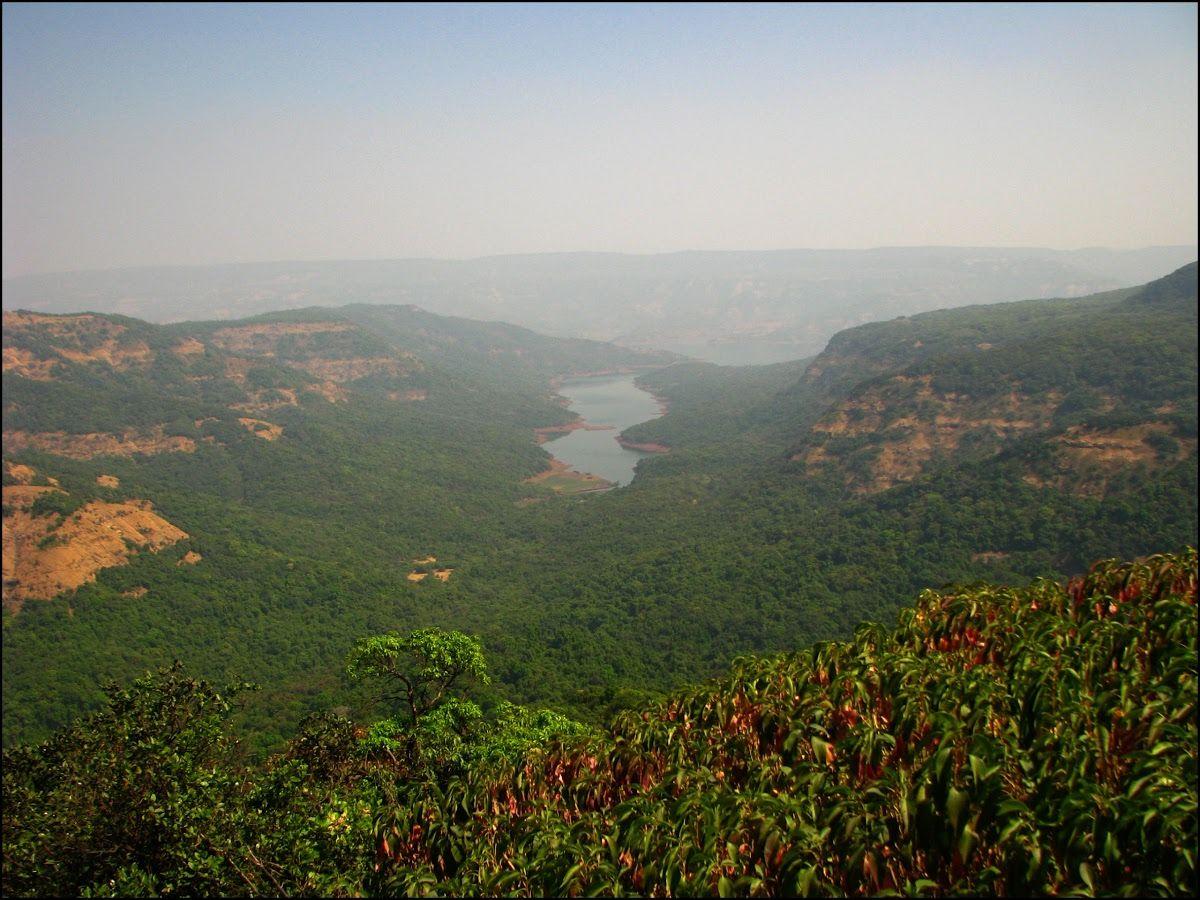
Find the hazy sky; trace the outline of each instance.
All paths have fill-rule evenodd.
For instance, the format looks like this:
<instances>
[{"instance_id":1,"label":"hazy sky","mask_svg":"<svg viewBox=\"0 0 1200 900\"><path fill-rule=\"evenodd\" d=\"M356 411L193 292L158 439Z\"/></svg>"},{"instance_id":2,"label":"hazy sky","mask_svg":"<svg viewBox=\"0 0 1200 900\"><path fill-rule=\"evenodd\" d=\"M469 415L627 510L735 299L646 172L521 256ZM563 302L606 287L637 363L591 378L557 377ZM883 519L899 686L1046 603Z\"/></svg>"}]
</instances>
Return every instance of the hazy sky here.
<instances>
[{"instance_id":1,"label":"hazy sky","mask_svg":"<svg viewBox=\"0 0 1200 900\"><path fill-rule=\"evenodd\" d=\"M1196 242L1197 221L1197 11L1195 5L767 6L63 6L4 3L3 10L3 274L169 263L430 256L445 257L569 250L659 251L943 244L1125 247Z\"/></svg>"}]
</instances>

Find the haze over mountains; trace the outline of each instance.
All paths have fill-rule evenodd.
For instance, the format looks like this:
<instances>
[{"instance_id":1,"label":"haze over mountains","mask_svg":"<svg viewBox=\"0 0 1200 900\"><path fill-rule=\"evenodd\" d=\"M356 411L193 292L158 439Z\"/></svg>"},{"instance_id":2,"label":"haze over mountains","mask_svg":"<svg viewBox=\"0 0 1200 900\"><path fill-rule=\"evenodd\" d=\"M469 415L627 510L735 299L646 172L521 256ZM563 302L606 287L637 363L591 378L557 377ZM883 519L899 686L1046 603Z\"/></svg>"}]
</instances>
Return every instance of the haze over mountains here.
<instances>
[{"instance_id":1,"label":"haze over mountains","mask_svg":"<svg viewBox=\"0 0 1200 900\"><path fill-rule=\"evenodd\" d=\"M401 260L249 263L228 265L142 268L20 276L3 281L3 308L53 312L112 312L156 322L233 318L311 305L414 304L435 313L510 322L556 336L599 339L634 347L664 349L726 364L764 363L815 355L835 332L854 325L941 308L1051 296L1076 296L1143 283L1178 268L1197 256L1194 245L1119 251L1100 249L1061 251L1036 248L882 248L870 250L804 250L646 255L575 253L491 257L467 260Z\"/></svg>"}]
</instances>

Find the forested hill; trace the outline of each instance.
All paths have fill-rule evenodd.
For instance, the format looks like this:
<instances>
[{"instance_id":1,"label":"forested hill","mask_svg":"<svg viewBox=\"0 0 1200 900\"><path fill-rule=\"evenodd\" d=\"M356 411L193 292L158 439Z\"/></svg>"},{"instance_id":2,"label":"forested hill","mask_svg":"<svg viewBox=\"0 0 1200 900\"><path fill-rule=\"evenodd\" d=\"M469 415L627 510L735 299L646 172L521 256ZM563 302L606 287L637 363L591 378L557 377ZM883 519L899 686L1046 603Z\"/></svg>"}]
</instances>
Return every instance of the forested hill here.
<instances>
[{"instance_id":1,"label":"forested hill","mask_svg":"<svg viewBox=\"0 0 1200 900\"><path fill-rule=\"evenodd\" d=\"M792 453L810 474L830 470L857 491L876 492L908 480L941 461L988 457L1004 451L1023 455L1028 466L1024 478L1103 495L1108 479L1133 462L1165 468L1194 456L1196 444L1197 356L1196 263L1140 289L1070 301L1041 301L928 314L836 340L806 371L805 386L841 397L812 427ZM838 391L838 380L867 367L880 370L847 391Z\"/></svg>"},{"instance_id":2,"label":"forested hill","mask_svg":"<svg viewBox=\"0 0 1200 900\"><path fill-rule=\"evenodd\" d=\"M643 376L642 383L674 402L684 411L628 430L629 438L685 449L712 445L726 435L754 436L770 452L785 451L811 477L839 480L857 492L876 492L910 480L939 463L985 458L1006 449L1029 457L1029 478L1102 493L1105 476L1134 462L1167 466L1194 453L1196 433L1197 263L1141 287L1078 298L1038 300L938 311L841 331L797 378L799 363L744 370L688 363Z\"/></svg>"},{"instance_id":3,"label":"forested hill","mask_svg":"<svg viewBox=\"0 0 1200 900\"><path fill-rule=\"evenodd\" d=\"M573 418L553 392L554 379L580 372L654 366L673 358L592 341L558 340L511 326L438 317L410 307L374 307L357 322L353 310L301 310L238 321L156 325L117 315L5 312L3 330L5 741L43 732L100 699L99 683L181 655L207 674L239 670L289 695L272 717L332 685L329 666L366 615L414 622L481 547L503 545L504 518L552 492L525 480L546 469L550 457L534 441L534 428L565 424Z\"/></svg>"},{"instance_id":4,"label":"forested hill","mask_svg":"<svg viewBox=\"0 0 1200 900\"><path fill-rule=\"evenodd\" d=\"M895 625L863 624L851 638L773 657L740 659L720 678L626 713L598 730L506 709L495 722L483 723L477 708L452 696L417 720L385 719L358 726L334 714L311 717L279 755L250 770L236 761L227 720L230 694L169 669L110 693L107 708L37 746L4 751L4 895L499 896L1184 896L1197 892L1197 568L1192 551L1128 563L1102 562L1065 585L1044 579L1019 588L980 584L924 592ZM466 665L479 678L486 664L467 637L427 635L360 641L362 653L437 646L440 656L383 655L380 670L413 678Z\"/></svg>"}]
</instances>

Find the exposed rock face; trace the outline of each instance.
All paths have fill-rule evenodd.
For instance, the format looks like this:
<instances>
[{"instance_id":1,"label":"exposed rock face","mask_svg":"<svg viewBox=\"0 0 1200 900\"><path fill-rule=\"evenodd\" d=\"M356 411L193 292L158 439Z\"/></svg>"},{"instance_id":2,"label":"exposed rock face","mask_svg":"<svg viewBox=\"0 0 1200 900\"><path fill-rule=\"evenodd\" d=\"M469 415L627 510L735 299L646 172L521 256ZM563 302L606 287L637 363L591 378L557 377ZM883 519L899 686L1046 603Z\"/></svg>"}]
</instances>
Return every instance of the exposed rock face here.
<instances>
[{"instance_id":1,"label":"exposed rock face","mask_svg":"<svg viewBox=\"0 0 1200 900\"><path fill-rule=\"evenodd\" d=\"M219 329L211 335L213 343L222 350L238 355L239 362L227 365L227 376L241 381L254 360L267 360L303 371L320 379L323 386L314 389L334 402L344 398L335 386L370 376L402 377L421 368L420 362L407 354L381 355L364 355L360 325L345 321L324 321L320 322L268 322L237 325Z\"/></svg>"},{"instance_id":2,"label":"exposed rock face","mask_svg":"<svg viewBox=\"0 0 1200 900\"><path fill-rule=\"evenodd\" d=\"M1004 441L1032 431L1049 428L1062 396L1054 391L1031 397L1015 389L988 398L975 398L960 394L936 392L930 375L916 377L897 375L869 388L854 397L840 403L813 425L809 445L791 458L805 462L810 469L828 464L837 454L829 450L830 439L866 438L879 449L864 471L848 473L847 482L857 493L875 493L915 478L933 458L959 451L969 437L977 447L997 449Z\"/></svg>"},{"instance_id":3,"label":"exposed rock face","mask_svg":"<svg viewBox=\"0 0 1200 900\"><path fill-rule=\"evenodd\" d=\"M54 515L35 516L30 508L39 495L58 490L52 486L12 485L3 487L3 499L7 514L3 518L3 601L6 607L17 610L26 599L48 599L93 580L101 569L124 564L140 549L153 552L188 537L185 532L155 513L150 502L138 500L115 503L91 501L70 514L55 528L60 518Z\"/></svg>"}]
</instances>

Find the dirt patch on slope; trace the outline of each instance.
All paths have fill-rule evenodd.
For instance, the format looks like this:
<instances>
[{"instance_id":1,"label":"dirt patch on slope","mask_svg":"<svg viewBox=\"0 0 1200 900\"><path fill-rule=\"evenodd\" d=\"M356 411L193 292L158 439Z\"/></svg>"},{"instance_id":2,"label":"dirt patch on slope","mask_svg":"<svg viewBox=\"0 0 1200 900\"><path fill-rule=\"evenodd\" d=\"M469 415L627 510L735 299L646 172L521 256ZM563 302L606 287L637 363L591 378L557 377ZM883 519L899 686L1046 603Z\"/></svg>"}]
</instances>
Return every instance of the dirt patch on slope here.
<instances>
[{"instance_id":1,"label":"dirt patch on slope","mask_svg":"<svg viewBox=\"0 0 1200 900\"><path fill-rule=\"evenodd\" d=\"M1034 397L1016 391L980 400L951 392L939 393L932 388L932 375L916 377L898 376L867 390L863 396L845 401L811 427L817 443L791 457L811 468L834 462L836 457L821 445L829 438L873 437L879 450L869 465L867 476L848 476L847 481L857 493L875 493L915 478L934 457L958 451L968 435L985 442L1000 442L1037 429L1049 428L1062 396L1055 391Z\"/></svg>"},{"instance_id":2,"label":"dirt patch on slope","mask_svg":"<svg viewBox=\"0 0 1200 900\"><path fill-rule=\"evenodd\" d=\"M68 516L59 527L54 528L58 516L33 516L27 507L19 508L10 486L4 488L4 502L11 511L3 520L3 601L6 607L18 609L25 599L48 599L93 580L101 569L124 564L141 548L153 552L188 537L186 533L155 513L148 501L129 501L118 503L91 501ZM20 491L39 490L33 486L19 486Z\"/></svg>"},{"instance_id":3,"label":"dirt patch on slope","mask_svg":"<svg viewBox=\"0 0 1200 900\"><path fill-rule=\"evenodd\" d=\"M184 339L171 348L172 352L182 358L187 358L204 354L206 349L204 345L199 341L190 337Z\"/></svg>"},{"instance_id":4,"label":"dirt patch on slope","mask_svg":"<svg viewBox=\"0 0 1200 900\"><path fill-rule=\"evenodd\" d=\"M427 391L424 389L411 389L404 391L389 391L386 396L391 400L406 402L418 402L427 400Z\"/></svg>"},{"instance_id":5,"label":"dirt patch on slope","mask_svg":"<svg viewBox=\"0 0 1200 900\"><path fill-rule=\"evenodd\" d=\"M287 364L304 371L322 380L341 384L357 380L368 376L380 376L396 377L409 374L415 368L398 359L387 357L363 357L346 359L312 358L304 360L288 361Z\"/></svg>"},{"instance_id":6,"label":"dirt patch on slope","mask_svg":"<svg viewBox=\"0 0 1200 900\"><path fill-rule=\"evenodd\" d=\"M261 438L268 441L273 441L279 438L283 432L282 426L261 420L242 417L238 419L240 424L257 437Z\"/></svg>"},{"instance_id":7,"label":"dirt patch on slope","mask_svg":"<svg viewBox=\"0 0 1200 900\"><path fill-rule=\"evenodd\" d=\"M125 326L91 314L55 316L26 313L5 313L3 317L4 331L11 335L31 334L43 339L48 337L54 341L53 352L64 360L76 363L101 362L119 371L146 364L155 357L145 342L139 339L129 340L124 336L128 330ZM35 359L30 352L11 347L5 349L5 371L9 370L10 358L14 368L24 366L31 372L25 377L38 377L40 381L51 377L47 365L56 361Z\"/></svg>"},{"instance_id":8,"label":"dirt patch on slope","mask_svg":"<svg viewBox=\"0 0 1200 900\"><path fill-rule=\"evenodd\" d=\"M139 340L129 344L120 344L112 339L107 339L103 343L85 350L75 350L64 347L55 347L56 352L67 360L77 363L101 362L118 371L124 371L136 365L144 365L153 360L154 354L146 343Z\"/></svg>"},{"instance_id":9,"label":"dirt patch on slope","mask_svg":"<svg viewBox=\"0 0 1200 900\"><path fill-rule=\"evenodd\" d=\"M236 383L241 384L245 382L247 374L256 364L251 360L232 356L226 358L224 362L225 376Z\"/></svg>"},{"instance_id":10,"label":"dirt patch on slope","mask_svg":"<svg viewBox=\"0 0 1200 900\"><path fill-rule=\"evenodd\" d=\"M177 567L185 565L194 565L198 563L203 559L202 555L195 551L189 550L180 559L177 563Z\"/></svg>"},{"instance_id":11,"label":"dirt patch on slope","mask_svg":"<svg viewBox=\"0 0 1200 900\"><path fill-rule=\"evenodd\" d=\"M328 321L323 322L288 323L284 322L240 325L223 328L213 333L213 342L226 351L261 356L275 356L282 338L287 337L292 347L311 345L312 335L350 331L356 327L352 323Z\"/></svg>"},{"instance_id":12,"label":"dirt patch on slope","mask_svg":"<svg viewBox=\"0 0 1200 900\"><path fill-rule=\"evenodd\" d=\"M111 488L117 488L120 484L119 478L115 476L104 474L97 476L96 483L101 486Z\"/></svg>"},{"instance_id":13,"label":"dirt patch on slope","mask_svg":"<svg viewBox=\"0 0 1200 900\"><path fill-rule=\"evenodd\" d=\"M55 367L59 364L57 360L44 359L36 356L30 351L22 348L12 347L4 347L2 353L2 366L3 372L15 374L32 380L45 381L53 380Z\"/></svg>"},{"instance_id":14,"label":"dirt patch on slope","mask_svg":"<svg viewBox=\"0 0 1200 900\"><path fill-rule=\"evenodd\" d=\"M972 562L983 562L988 564L1005 560L1011 555L1007 552L1001 551L984 551L980 552L972 553L970 558Z\"/></svg>"},{"instance_id":15,"label":"dirt patch on slope","mask_svg":"<svg viewBox=\"0 0 1200 900\"><path fill-rule=\"evenodd\" d=\"M245 412L262 412L286 407L299 405L295 390L287 388L274 388L249 392L247 401L237 404L232 404L229 409Z\"/></svg>"},{"instance_id":16,"label":"dirt patch on slope","mask_svg":"<svg viewBox=\"0 0 1200 900\"><path fill-rule=\"evenodd\" d=\"M331 381L323 381L318 383L308 385L303 389L307 392L314 393L333 403L343 402L349 399L349 393L343 388ZM418 399L425 399L423 396Z\"/></svg>"},{"instance_id":17,"label":"dirt patch on slope","mask_svg":"<svg viewBox=\"0 0 1200 900\"><path fill-rule=\"evenodd\" d=\"M571 468L564 462L556 458L551 458L548 468L544 471L525 479L524 483L545 485L560 493L577 493L586 491L606 489L613 486L611 482L589 473L581 473Z\"/></svg>"},{"instance_id":18,"label":"dirt patch on slope","mask_svg":"<svg viewBox=\"0 0 1200 900\"><path fill-rule=\"evenodd\" d=\"M1174 429L1167 423L1151 422L1129 427L1106 430L1091 429L1081 426L1074 426L1056 440L1066 458L1073 464L1092 463L1111 469L1137 463L1152 463L1158 460L1159 452L1145 440L1156 434L1169 436ZM1179 449L1176 453L1175 459L1185 459L1196 441L1179 440Z\"/></svg>"},{"instance_id":19,"label":"dirt patch on slope","mask_svg":"<svg viewBox=\"0 0 1200 900\"><path fill-rule=\"evenodd\" d=\"M40 495L50 492L65 493L59 487L51 485L42 485L21 484L17 485L7 485L2 488L3 504L15 510L28 510Z\"/></svg>"},{"instance_id":20,"label":"dirt patch on slope","mask_svg":"<svg viewBox=\"0 0 1200 900\"><path fill-rule=\"evenodd\" d=\"M21 430L5 431L3 435L6 449L17 452L27 449L35 449L70 458L84 460L104 455L129 456L136 454L154 454L170 452L195 452L196 443L192 438L178 435L166 435L161 425L147 431L128 430L119 435L107 433L69 434L62 432L26 432Z\"/></svg>"},{"instance_id":21,"label":"dirt patch on slope","mask_svg":"<svg viewBox=\"0 0 1200 900\"><path fill-rule=\"evenodd\" d=\"M4 461L5 470L10 477L14 479L17 483L26 485L31 484L36 475L36 471L32 466Z\"/></svg>"}]
</instances>

